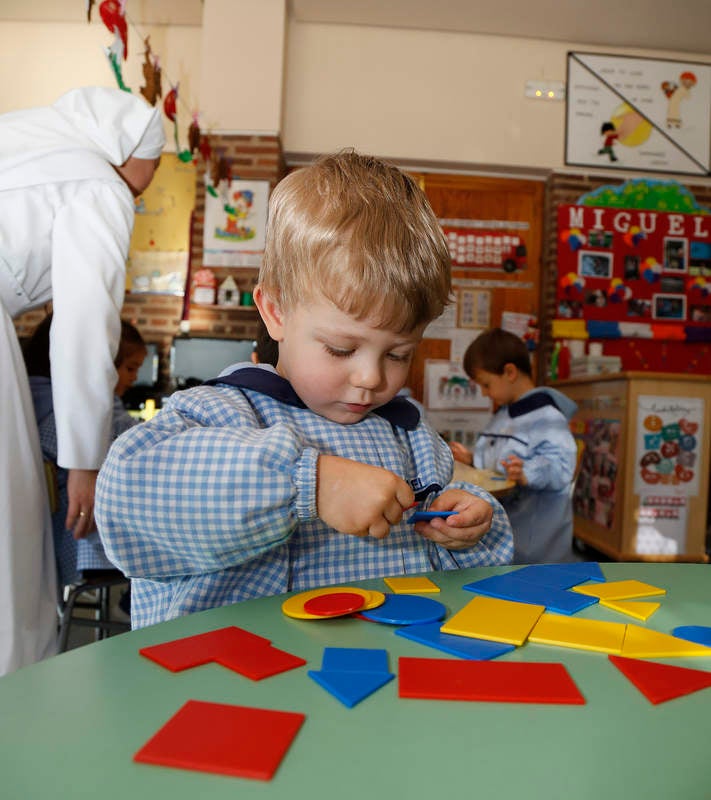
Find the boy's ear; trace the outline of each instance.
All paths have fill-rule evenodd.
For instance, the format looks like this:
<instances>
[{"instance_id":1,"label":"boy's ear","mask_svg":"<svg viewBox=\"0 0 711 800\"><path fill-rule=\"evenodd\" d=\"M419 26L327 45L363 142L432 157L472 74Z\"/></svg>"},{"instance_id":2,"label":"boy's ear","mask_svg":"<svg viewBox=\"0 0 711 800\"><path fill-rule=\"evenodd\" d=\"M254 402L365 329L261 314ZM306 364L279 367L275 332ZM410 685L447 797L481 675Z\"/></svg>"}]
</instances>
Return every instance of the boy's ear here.
<instances>
[{"instance_id":1,"label":"boy's ear","mask_svg":"<svg viewBox=\"0 0 711 800\"><path fill-rule=\"evenodd\" d=\"M253 294L253 299L265 324L270 337L277 342L282 341L284 337L283 332L284 325L283 320L283 316L280 308L270 295L263 290L261 286L257 285L254 289Z\"/></svg>"},{"instance_id":2,"label":"boy's ear","mask_svg":"<svg viewBox=\"0 0 711 800\"><path fill-rule=\"evenodd\" d=\"M511 382L515 381L517 379L519 372L518 368L512 363L509 362L504 365L504 369L503 374L505 378Z\"/></svg>"}]
</instances>

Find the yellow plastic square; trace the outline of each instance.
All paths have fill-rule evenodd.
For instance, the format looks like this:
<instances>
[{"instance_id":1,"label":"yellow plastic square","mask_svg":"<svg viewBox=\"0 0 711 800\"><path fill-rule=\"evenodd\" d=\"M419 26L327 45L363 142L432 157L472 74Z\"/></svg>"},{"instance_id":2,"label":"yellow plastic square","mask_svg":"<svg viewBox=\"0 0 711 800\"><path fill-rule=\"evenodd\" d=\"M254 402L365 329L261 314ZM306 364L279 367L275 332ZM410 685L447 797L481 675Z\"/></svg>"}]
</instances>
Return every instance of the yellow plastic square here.
<instances>
[{"instance_id":1,"label":"yellow plastic square","mask_svg":"<svg viewBox=\"0 0 711 800\"><path fill-rule=\"evenodd\" d=\"M545 606L528 604L482 596L477 596L441 626L440 632L473 638L477 638L517 645L522 645L538 619L545 610Z\"/></svg>"}]
</instances>

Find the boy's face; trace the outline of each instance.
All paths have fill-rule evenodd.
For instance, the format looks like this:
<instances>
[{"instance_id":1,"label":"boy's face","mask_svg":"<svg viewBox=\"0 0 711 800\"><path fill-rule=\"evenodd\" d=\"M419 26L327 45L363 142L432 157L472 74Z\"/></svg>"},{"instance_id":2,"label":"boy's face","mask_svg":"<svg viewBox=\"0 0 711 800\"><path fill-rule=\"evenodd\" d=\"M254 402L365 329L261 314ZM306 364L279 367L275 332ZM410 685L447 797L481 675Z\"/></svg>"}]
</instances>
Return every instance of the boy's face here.
<instances>
[{"instance_id":1,"label":"boy's face","mask_svg":"<svg viewBox=\"0 0 711 800\"><path fill-rule=\"evenodd\" d=\"M117 368L118 378L114 392L118 397L122 397L126 390L130 388L136 380L139 371L147 354L147 350L140 348L131 350L126 357Z\"/></svg>"},{"instance_id":2,"label":"boy's face","mask_svg":"<svg viewBox=\"0 0 711 800\"><path fill-rule=\"evenodd\" d=\"M283 315L279 332L279 358L276 371L290 382L301 399L314 412L341 425L360 422L370 411L390 401L405 384L414 352L421 338L424 326L407 333L398 333L378 328L374 320L357 320L341 311L322 297L303 304Z\"/></svg>"},{"instance_id":3,"label":"boy's face","mask_svg":"<svg viewBox=\"0 0 711 800\"><path fill-rule=\"evenodd\" d=\"M515 400L515 394L511 371L506 368L512 365L506 365L502 375L485 371L480 369L475 369L473 379L480 387L483 395L491 398L494 403L498 406L509 404Z\"/></svg>"}]
</instances>

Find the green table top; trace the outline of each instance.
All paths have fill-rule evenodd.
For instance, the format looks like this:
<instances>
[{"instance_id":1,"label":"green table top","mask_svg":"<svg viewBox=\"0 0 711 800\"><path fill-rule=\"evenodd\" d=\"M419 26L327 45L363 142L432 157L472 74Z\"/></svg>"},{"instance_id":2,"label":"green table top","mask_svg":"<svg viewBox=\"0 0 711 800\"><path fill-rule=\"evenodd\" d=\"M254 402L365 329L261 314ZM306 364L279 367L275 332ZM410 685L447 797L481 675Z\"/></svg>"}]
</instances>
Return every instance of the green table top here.
<instances>
[{"instance_id":1,"label":"green table top","mask_svg":"<svg viewBox=\"0 0 711 800\"><path fill-rule=\"evenodd\" d=\"M711 688L654 706L600 653L528 643L502 658L506 660L563 662L586 699L585 706L568 706L398 699L397 678L350 710L306 676L306 669L320 669L324 646L386 648L391 672L397 673L398 656L451 658L446 654L395 635L393 627L349 618L318 621L297 621L281 614L282 595L215 609L85 646L0 679L0 792L7 800L166 798L172 800L225 798L381 800L450 797L623 800L711 799ZM189 698L305 713L307 718L272 781L267 782L133 763L132 756ZM138 648L234 624L269 638L275 646L305 658L309 665L255 683L214 663L180 673L171 673L139 655ZM610 564L601 565L608 580L634 578L667 589L659 609L645 625L668 634L677 625L711 625L711 566L694 564ZM453 614L475 596L461 589L465 582L507 571L501 567L431 574L442 591L437 596ZM621 622L635 621L595 604L579 613L581 617ZM711 658L660 658L659 662L711 671ZM388 591L382 580L368 580L358 585Z\"/></svg>"}]
</instances>

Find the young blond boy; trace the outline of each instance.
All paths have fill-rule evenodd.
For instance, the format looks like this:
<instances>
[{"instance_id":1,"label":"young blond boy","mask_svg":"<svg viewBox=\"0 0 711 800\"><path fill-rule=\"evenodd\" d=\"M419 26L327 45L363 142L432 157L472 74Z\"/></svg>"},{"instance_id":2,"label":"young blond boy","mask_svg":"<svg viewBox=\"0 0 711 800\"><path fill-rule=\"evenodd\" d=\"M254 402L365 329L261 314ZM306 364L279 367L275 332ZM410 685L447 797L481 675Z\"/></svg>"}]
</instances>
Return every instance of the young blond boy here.
<instances>
[{"instance_id":1,"label":"young blond boy","mask_svg":"<svg viewBox=\"0 0 711 800\"><path fill-rule=\"evenodd\" d=\"M570 489L576 465L577 448L569 427L569 420L578 406L556 389L535 386L526 344L515 334L496 328L481 333L470 345L464 355L463 364L466 374L481 387L483 395L490 397L497 408L494 417L478 438L473 453L456 441L449 444L456 460L481 468L504 471L509 479L517 483L517 491L502 500L514 530L514 564L573 561L573 531Z\"/></svg>"},{"instance_id":2,"label":"young blond boy","mask_svg":"<svg viewBox=\"0 0 711 800\"><path fill-rule=\"evenodd\" d=\"M489 494L467 483L450 483L453 464L449 448L425 422L416 404L398 394L405 384L413 354L426 325L442 312L450 293L450 262L445 240L424 194L410 177L377 159L345 151L291 173L272 192L265 254L254 299L272 339L278 343L278 365L244 363L206 385L174 394L157 417L122 436L113 446L97 483L97 518L102 539L111 560L133 578L132 624L136 627L239 600L373 577L511 562L512 534L505 512ZM405 521L414 502L433 510L455 510L455 516L414 524Z\"/></svg>"}]
</instances>

